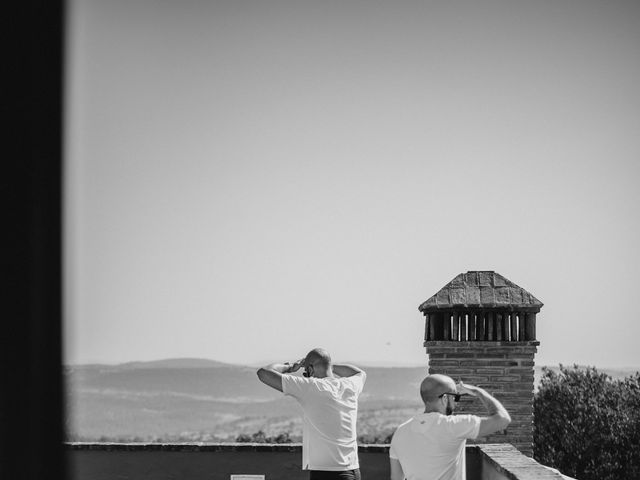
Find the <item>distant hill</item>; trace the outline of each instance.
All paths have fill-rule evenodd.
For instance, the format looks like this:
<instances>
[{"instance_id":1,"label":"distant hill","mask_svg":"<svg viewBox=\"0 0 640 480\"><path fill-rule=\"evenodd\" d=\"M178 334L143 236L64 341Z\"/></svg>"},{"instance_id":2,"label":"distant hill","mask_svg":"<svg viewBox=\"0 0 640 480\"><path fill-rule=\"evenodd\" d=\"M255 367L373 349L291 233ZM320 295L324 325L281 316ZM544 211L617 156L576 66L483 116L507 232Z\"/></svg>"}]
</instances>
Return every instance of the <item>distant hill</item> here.
<instances>
[{"instance_id":1,"label":"distant hill","mask_svg":"<svg viewBox=\"0 0 640 480\"><path fill-rule=\"evenodd\" d=\"M67 366L67 368L76 369L92 369L112 370L135 369L143 369L166 368L170 369L183 368L214 368L236 366L236 365L208 359L196 358L177 358L173 359L164 359L148 361L135 361L112 365L108 364L84 364Z\"/></svg>"},{"instance_id":2,"label":"distant hill","mask_svg":"<svg viewBox=\"0 0 640 480\"><path fill-rule=\"evenodd\" d=\"M286 431L299 435L301 431L300 410L295 401L263 385L257 380L255 368L196 358L184 358L142 362L133 362L117 365L82 365L70 366L65 368L68 438L74 440L120 439L125 440L196 440L200 441L233 440L240 433L254 433L261 429L270 435ZM421 409L418 394L419 384L427 372L426 365L422 367L366 367L368 378L360 401L358 430L360 435L381 435L391 432L400 423ZM634 369L601 369L617 378L633 373ZM541 367L536 367L536 383L540 377Z\"/></svg>"},{"instance_id":3,"label":"distant hill","mask_svg":"<svg viewBox=\"0 0 640 480\"><path fill-rule=\"evenodd\" d=\"M230 364L209 359L193 358L179 358L175 359L169 359L150 361L146 361L128 362L117 366L121 368L137 368L142 369L165 368L172 368L176 369L185 368L215 368L237 366Z\"/></svg>"}]
</instances>

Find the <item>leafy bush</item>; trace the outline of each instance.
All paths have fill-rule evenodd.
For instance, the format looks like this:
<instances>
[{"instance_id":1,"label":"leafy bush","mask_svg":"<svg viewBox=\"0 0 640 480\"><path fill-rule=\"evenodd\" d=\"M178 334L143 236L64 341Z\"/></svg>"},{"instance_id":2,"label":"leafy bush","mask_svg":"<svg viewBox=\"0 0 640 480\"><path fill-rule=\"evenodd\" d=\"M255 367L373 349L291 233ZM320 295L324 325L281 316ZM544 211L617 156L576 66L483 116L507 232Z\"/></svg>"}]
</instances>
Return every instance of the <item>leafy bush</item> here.
<instances>
[{"instance_id":1,"label":"leafy bush","mask_svg":"<svg viewBox=\"0 0 640 480\"><path fill-rule=\"evenodd\" d=\"M613 379L608 375L597 371L595 367L583 368L566 368L561 365L558 374L544 367L540 387L534 398L534 457L541 463L556 468L565 474L583 480L607 480L640 479L640 373L621 379Z\"/></svg>"},{"instance_id":2,"label":"leafy bush","mask_svg":"<svg viewBox=\"0 0 640 480\"><path fill-rule=\"evenodd\" d=\"M96 442L101 443L107 442L108 443L180 443L199 442L216 443L228 441L230 439L217 436L208 432L184 432L176 434L146 435L103 435L99 436L81 435L67 432L65 441L69 442L92 443Z\"/></svg>"},{"instance_id":3,"label":"leafy bush","mask_svg":"<svg viewBox=\"0 0 640 480\"><path fill-rule=\"evenodd\" d=\"M358 436L357 440L359 444L390 444L393 434L393 432L387 434L383 433L378 435L372 434L367 434Z\"/></svg>"},{"instance_id":4,"label":"leafy bush","mask_svg":"<svg viewBox=\"0 0 640 480\"><path fill-rule=\"evenodd\" d=\"M245 443L292 443L292 440L288 432L284 432L277 435L272 436L268 436L261 430L251 435L245 434L241 434L236 437L236 442Z\"/></svg>"},{"instance_id":5,"label":"leafy bush","mask_svg":"<svg viewBox=\"0 0 640 480\"><path fill-rule=\"evenodd\" d=\"M250 435L248 434L241 434L236 437L235 441L241 443L293 443L294 439L291 437L289 432L283 432L277 435L268 436L261 430ZM359 444L390 444L392 433L388 434L374 435L370 434L358 436L357 440Z\"/></svg>"}]
</instances>

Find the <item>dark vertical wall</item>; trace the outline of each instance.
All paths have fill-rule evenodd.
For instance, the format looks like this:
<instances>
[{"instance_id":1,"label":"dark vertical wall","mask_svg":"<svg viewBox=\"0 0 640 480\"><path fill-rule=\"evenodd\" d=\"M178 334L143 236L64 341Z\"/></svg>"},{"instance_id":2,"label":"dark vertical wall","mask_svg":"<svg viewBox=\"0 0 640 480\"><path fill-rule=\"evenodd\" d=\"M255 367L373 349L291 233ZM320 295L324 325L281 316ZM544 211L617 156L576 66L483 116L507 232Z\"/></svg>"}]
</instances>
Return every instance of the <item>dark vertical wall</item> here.
<instances>
[{"instance_id":1,"label":"dark vertical wall","mask_svg":"<svg viewBox=\"0 0 640 480\"><path fill-rule=\"evenodd\" d=\"M1 394L0 399L0 479L38 479L63 478L61 350L61 202L62 70L63 6L60 0L32 0L12 4L12 14L5 31L5 51L14 58L4 60L8 71L5 79L12 83L4 89L4 118L10 125L5 137L2 174L0 178L0 190L3 196L2 298L4 315L0 349Z\"/></svg>"},{"instance_id":2,"label":"dark vertical wall","mask_svg":"<svg viewBox=\"0 0 640 480\"><path fill-rule=\"evenodd\" d=\"M229 480L231 474L263 474L267 480L308 480L309 472L301 470L301 447L289 447L285 445L251 447L226 445L217 447L212 445L189 450L189 447L167 446L169 449L151 447L148 451L144 445L118 446L109 447L76 445L68 450L71 479L81 480L167 480L172 479L207 480ZM359 456L362 478L366 480L389 480L388 446L360 447ZM467 480L476 480L480 478L481 461L480 452L471 447L467 449Z\"/></svg>"}]
</instances>

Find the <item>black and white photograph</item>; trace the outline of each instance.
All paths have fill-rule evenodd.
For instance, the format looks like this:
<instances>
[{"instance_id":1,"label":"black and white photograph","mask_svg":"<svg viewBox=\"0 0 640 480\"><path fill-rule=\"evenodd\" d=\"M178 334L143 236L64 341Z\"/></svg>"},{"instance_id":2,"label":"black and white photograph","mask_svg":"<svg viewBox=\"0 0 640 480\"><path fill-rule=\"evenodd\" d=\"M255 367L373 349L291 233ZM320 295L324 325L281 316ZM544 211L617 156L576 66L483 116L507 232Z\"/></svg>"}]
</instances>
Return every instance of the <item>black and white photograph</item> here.
<instances>
[{"instance_id":1,"label":"black and white photograph","mask_svg":"<svg viewBox=\"0 0 640 480\"><path fill-rule=\"evenodd\" d=\"M50 283L35 282L52 304L32 296L31 330L24 346L34 371L46 363L52 388L33 377L26 411L41 412L38 405L49 397L61 473L70 480L319 480L640 480L640 259L640 2L633 0L395 0L69 0L60 7L58 124L45 138L58 140L59 173L34 182L33 205L58 202L57 216L36 215L28 244L33 245L35 272L44 272ZM59 243L38 233L43 217L59 231ZM59 272L49 269L43 258L58 260ZM54 197L38 196L39 188L48 188Z\"/></svg>"}]
</instances>

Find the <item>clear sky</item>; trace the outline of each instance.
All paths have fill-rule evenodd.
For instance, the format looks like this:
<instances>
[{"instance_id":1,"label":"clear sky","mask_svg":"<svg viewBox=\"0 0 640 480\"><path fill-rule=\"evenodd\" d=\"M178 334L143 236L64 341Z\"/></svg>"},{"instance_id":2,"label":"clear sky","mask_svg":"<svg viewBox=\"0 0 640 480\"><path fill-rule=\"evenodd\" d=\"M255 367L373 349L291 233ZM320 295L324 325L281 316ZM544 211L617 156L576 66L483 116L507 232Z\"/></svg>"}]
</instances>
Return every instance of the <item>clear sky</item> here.
<instances>
[{"instance_id":1,"label":"clear sky","mask_svg":"<svg viewBox=\"0 0 640 480\"><path fill-rule=\"evenodd\" d=\"M632 0L428 1L179 0L70 0L67 57L65 355L67 363L118 362L176 357L201 357L246 364L298 358L314 346L325 346L336 359L382 364L427 364L422 341L425 322L416 307L457 275L468 270L494 270L531 292L545 304L538 318L539 364L640 365L640 187L640 2Z\"/></svg>"}]
</instances>

